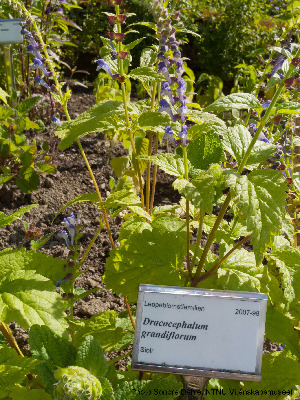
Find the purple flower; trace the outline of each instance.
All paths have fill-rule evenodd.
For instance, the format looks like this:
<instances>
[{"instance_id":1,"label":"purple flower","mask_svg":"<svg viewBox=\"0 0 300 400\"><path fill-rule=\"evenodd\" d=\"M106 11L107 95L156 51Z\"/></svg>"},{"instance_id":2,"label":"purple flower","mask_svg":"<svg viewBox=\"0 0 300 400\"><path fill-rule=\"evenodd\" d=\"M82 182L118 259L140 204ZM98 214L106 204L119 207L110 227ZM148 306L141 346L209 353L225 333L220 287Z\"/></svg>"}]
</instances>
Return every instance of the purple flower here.
<instances>
[{"instance_id":1,"label":"purple flower","mask_svg":"<svg viewBox=\"0 0 300 400\"><path fill-rule=\"evenodd\" d=\"M180 133L178 134L179 138L181 138L183 146L186 147L187 143L187 135L188 135L187 131L187 127L186 125L182 125L182 129Z\"/></svg>"},{"instance_id":2,"label":"purple flower","mask_svg":"<svg viewBox=\"0 0 300 400\"><path fill-rule=\"evenodd\" d=\"M159 107L158 112L164 112L168 113L172 120L175 121L175 118L173 114L170 106L168 102L164 99L161 99L159 103Z\"/></svg>"},{"instance_id":3,"label":"purple flower","mask_svg":"<svg viewBox=\"0 0 300 400\"><path fill-rule=\"evenodd\" d=\"M112 49L111 54L110 52L111 56L111 60L116 60L117 58L117 52L115 48L111 39L110 40L110 45Z\"/></svg>"},{"instance_id":4,"label":"purple flower","mask_svg":"<svg viewBox=\"0 0 300 400\"><path fill-rule=\"evenodd\" d=\"M175 145L176 143L174 136L174 133L171 127L170 126L166 126L165 128L165 132L163 136L163 139L172 139L174 142Z\"/></svg>"},{"instance_id":5,"label":"purple flower","mask_svg":"<svg viewBox=\"0 0 300 400\"><path fill-rule=\"evenodd\" d=\"M177 91L180 101L182 102L184 99L184 95L186 91L186 89L185 82L183 78L181 78L180 80L179 78Z\"/></svg>"},{"instance_id":6,"label":"purple flower","mask_svg":"<svg viewBox=\"0 0 300 400\"><path fill-rule=\"evenodd\" d=\"M269 141L265 135L261 132L258 137L258 140L262 141L266 143L269 143Z\"/></svg>"},{"instance_id":7,"label":"purple flower","mask_svg":"<svg viewBox=\"0 0 300 400\"><path fill-rule=\"evenodd\" d=\"M69 247L70 245L69 237L68 236L67 232L65 230L61 230L58 234L58 237L62 237L65 241L66 242L66 246Z\"/></svg>"},{"instance_id":8,"label":"purple flower","mask_svg":"<svg viewBox=\"0 0 300 400\"><path fill-rule=\"evenodd\" d=\"M22 36L23 34L27 40L34 40L34 38L31 32L27 30L23 27L22 26L21 32Z\"/></svg>"},{"instance_id":9,"label":"purple flower","mask_svg":"<svg viewBox=\"0 0 300 400\"><path fill-rule=\"evenodd\" d=\"M51 116L51 120L54 125L61 126L62 124L62 123L58 118L53 116L52 118Z\"/></svg>"},{"instance_id":10,"label":"purple flower","mask_svg":"<svg viewBox=\"0 0 300 400\"><path fill-rule=\"evenodd\" d=\"M179 50L175 50L173 53L173 56L174 60L178 62L181 58L181 52Z\"/></svg>"},{"instance_id":11,"label":"purple flower","mask_svg":"<svg viewBox=\"0 0 300 400\"><path fill-rule=\"evenodd\" d=\"M40 53L37 49L37 46L32 45L34 44L29 44L26 49L27 49L27 52L32 54L34 55L36 59L38 59L42 62L44 59Z\"/></svg>"},{"instance_id":12,"label":"purple flower","mask_svg":"<svg viewBox=\"0 0 300 400\"><path fill-rule=\"evenodd\" d=\"M165 63L166 62L160 62L158 65L158 73L162 74L165 77L169 84L171 84L171 80L169 74L168 69Z\"/></svg>"},{"instance_id":13,"label":"purple flower","mask_svg":"<svg viewBox=\"0 0 300 400\"><path fill-rule=\"evenodd\" d=\"M175 102L172 95L172 91L168 82L163 82L161 88L161 96L168 96L172 105L176 104L175 103Z\"/></svg>"},{"instance_id":14,"label":"purple flower","mask_svg":"<svg viewBox=\"0 0 300 400\"><path fill-rule=\"evenodd\" d=\"M41 78L39 76L35 76L34 78L35 82L35 87L43 86L50 91L51 91L51 89L47 83Z\"/></svg>"},{"instance_id":15,"label":"purple flower","mask_svg":"<svg viewBox=\"0 0 300 400\"><path fill-rule=\"evenodd\" d=\"M182 100L184 101L181 101L181 107L179 107L177 111L181 114L181 122L184 123L185 121L185 115L188 110L187 106L185 105L187 105L187 101L186 100Z\"/></svg>"},{"instance_id":16,"label":"purple flower","mask_svg":"<svg viewBox=\"0 0 300 400\"><path fill-rule=\"evenodd\" d=\"M164 53L168 51L168 46L167 45L163 45L162 47L161 45L160 52L162 52Z\"/></svg>"},{"instance_id":17,"label":"purple flower","mask_svg":"<svg viewBox=\"0 0 300 400\"><path fill-rule=\"evenodd\" d=\"M99 59L95 61L99 64L98 65L96 71L100 70L98 69L103 69L107 72L108 72L110 76L114 79L114 76L108 64L102 59Z\"/></svg>"},{"instance_id":18,"label":"purple flower","mask_svg":"<svg viewBox=\"0 0 300 400\"><path fill-rule=\"evenodd\" d=\"M268 108L271 103L270 99L269 101L268 99L263 105L262 103L262 107L267 108Z\"/></svg>"},{"instance_id":19,"label":"purple flower","mask_svg":"<svg viewBox=\"0 0 300 400\"><path fill-rule=\"evenodd\" d=\"M63 226L67 229L71 239L71 245L73 245L76 232L75 223L76 225L76 219L73 213L70 213L69 217L63 219Z\"/></svg>"},{"instance_id":20,"label":"purple flower","mask_svg":"<svg viewBox=\"0 0 300 400\"><path fill-rule=\"evenodd\" d=\"M183 67L183 62L182 60L178 60L180 61L176 62L176 67L175 71L178 81L181 80L182 75L185 71Z\"/></svg>"},{"instance_id":21,"label":"purple flower","mask_svg":"<svg viewBox=\"0 0 300 400\"><path fill-rule=\"evenodd\" d=\"M44 75L48 77L49 75L49 73L42 62L40 62L42 61L36 58L33 58L32 60L33 64L31 66L30 64L30 69L38 69L42 71Z\"/></svg>"}]
</instances>

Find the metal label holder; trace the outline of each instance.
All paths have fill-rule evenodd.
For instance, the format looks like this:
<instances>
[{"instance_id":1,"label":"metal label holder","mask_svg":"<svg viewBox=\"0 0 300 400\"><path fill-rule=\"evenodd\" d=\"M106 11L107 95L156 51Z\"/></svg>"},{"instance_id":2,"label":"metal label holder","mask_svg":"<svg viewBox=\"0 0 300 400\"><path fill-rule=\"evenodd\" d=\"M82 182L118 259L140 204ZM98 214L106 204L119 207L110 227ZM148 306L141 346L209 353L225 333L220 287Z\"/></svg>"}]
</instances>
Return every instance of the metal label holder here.
<instances>
[{"instance_id":1,"label":"metal label holder","mask_svg":"<svg viewBox=\"0 0 300 400\"><path fill-rule=\"evenodd\" d=\"M148 285L140 285L138 301L135 335L132 362L132 369L144 371L178 374L184 375L185 378L198 377L244 380L256 382L261 381L261 367L267 302L268 296L265 294L249 292L240 292ZM205 349L209 359L209 351L215 352L218 346L211 346L210 350L204 346L210 346L209 335L213 334L229 346L229 354L239 362L239 354L233 354L235 342L231 347L230 340L232 333L232 326L237 327L242 334L245 330L245 336L249 338L251 328L256 335L251 342L251 349L257 353L252 356L252 367L248 370L229 368L224 367L227 361L225 356L223 368L201 365L201 360L196 366L195 359L201 359L201 349ZM188 321L191 327L198 327L196 341L190 345L183 340L178 340L175 346L171 339L184 337L188 330ZM219 333L209 327L218 326L215 322L221 307L229 310L227 326L219 326ZM181 345L186 347L186 358L178 361L178 357L174 358L171 354L177 352ZM191 310L191 303L200 309L202 303L203 312L196 312L184 311L184 307ZM166 360L162 361L162 353L167 350L168 345L171 353L166 353ZM184 329L177 329L179 321L184 321ZM247 347L242 355L247 366ZM149 334L145 329L152 330L151 334L155 340L151 338L147 341ZM167 329L165 336L162 341L162 329ZM238 315L232 315L233 308ZM176 363L172 363L172 358L177 359ZM170 322L178 320L174 325ZM191 364L189 358L194 360ZM245 348L249 344L245 342ZM227 363L231 364L229 358ZM207 332L204 327L208 327ZM212 358L214 364L214 356Z\"/></svg>"}]
</instances>

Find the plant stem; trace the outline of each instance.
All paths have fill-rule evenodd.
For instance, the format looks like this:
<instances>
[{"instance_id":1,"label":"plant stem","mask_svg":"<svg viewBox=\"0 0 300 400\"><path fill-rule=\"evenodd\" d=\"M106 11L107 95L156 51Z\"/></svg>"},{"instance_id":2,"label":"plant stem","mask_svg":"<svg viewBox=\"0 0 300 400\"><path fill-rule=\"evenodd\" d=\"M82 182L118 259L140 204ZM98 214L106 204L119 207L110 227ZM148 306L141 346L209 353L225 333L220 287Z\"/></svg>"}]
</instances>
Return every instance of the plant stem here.
<instances>
[{"instance_id":1,"label":"plant stem","mask_svg":"<svg viewBox=\"0 0 300 400\"><path fill-rule=\"evenodd\" d=\"M252 235L252 233L240 241L232 248L220 259L217 262L214 266L201 276L197 279L196 286L199 282L203 281L208 278L216 272L218 268L232 253L244 243L250 239L251 239Z\"/></svg>"},{"instance_id":2,"label":"plant stem","mask_svg":"<svg viewBox=\"0 0 300 400\"><path fill-rule=\"evenodd\" d=\"M189 200L186 200L186 220L187 238L186 242L187 246L187 252L186 256L187 268L189 274L191 277L192 274L190 266L190 240L190 229L189 210ZM186 146L183 146L184 167L185 173L185 178L188 182L188 166L187 151Z\"/></svg>"},{"instance_id":3,"label":"plant stem","mask_svg":"<svg viewBox=\"0 0 300 400\"><path fill-rule=\"evenodd\" d=\"M94 243L98 236L101 230L102 230L104 226L103 222L99 227L97 231L94 235L88 246L80 260L80 264L84 264L83 263L89 252Z\"/></svg>"},{"instance_id":4,"label":"plant stem","mask_svg":"<svg viewBox=\"0 0 300 400\"><path fill-rule=\"evenodd\" d=\"M127 309L131 322L131 323L133 327L134 330L135 328L135 323L134 323L132 315L128 301L127 296L124 297Z\"/></svg>"},{"instance_id":5,"label":"plant stem","mask_svg":"<svg viewBox=\"0 0 300 400\"><path fill-rule=\"evenodd\" d=\"M200 210L200 214L198 230L197 239L194 254L191 265L191 272L192 272L195 265L196 260L198 251L199 250L202 234L202 230L204 218L204 212Z\"/></svg>"},{"instance_id":6,"label":"plant stem","mask_svg":"<svg viewBox=\"0 0 300 400\"><path fill-rule=\"evenodd\" d=\"M153 209L155 193L156 183L157 173L158 167L155 163L153 173L152 189L151 196L150 211L149 209L150 216L152 213L152 209ZM154 151L155 155L157 154L158 144L159 137L157 133L156 136L155 145L155 149Z\"/></svg>"},{"instance_id":7,"label":"plant stem","mask_svg":"<svg viewBox=\"0 0 300 400\"><path fill-rule=\"evenodd\" d=\"M12 334L11 329L10 331L9 325L1 321L0 322L0 330L11 347L15 349L18 354L19 355L23 357L25 357L24 356L17 343L15 339Z\"/></svg>"},{"instance_id":8,"label":"plant stem","mask_svg":"<svg viewBox=\"0 0 300 400\"><path fill-rule=\"evenodd\" d=\"M150 206L150 195L151 167L151 162L152 161L148 160L147 165L147 173L146 192L146 210L149 214ZM152 153L152 146L153 138L153 134L152 132L148 132L148 157L150 157Z\"/></svg>"}]
</instances>

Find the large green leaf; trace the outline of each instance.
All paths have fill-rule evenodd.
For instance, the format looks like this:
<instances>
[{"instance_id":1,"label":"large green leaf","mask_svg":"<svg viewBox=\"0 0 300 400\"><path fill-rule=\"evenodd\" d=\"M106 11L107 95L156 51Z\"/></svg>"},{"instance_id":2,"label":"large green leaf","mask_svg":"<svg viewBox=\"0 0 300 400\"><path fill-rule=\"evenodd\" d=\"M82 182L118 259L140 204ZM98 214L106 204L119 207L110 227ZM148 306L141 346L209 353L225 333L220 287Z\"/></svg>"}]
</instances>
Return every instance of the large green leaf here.
<instances>
[{"instance_id":1,"label":"large green leaf","mask_svg":"<svg viewBox=\"0 0 300 400\"><path fill-rule=\"evenodd\" d=\"M138 80L142 82L149 82L147 81L156 82L163 82L165 81L165 77L159 74L151 67L138 67L134 69L128 74L131 78Z\"/></svg>"},{"instance_id":2,"label":"large green leaf","mask_svg":"<svg viewBox=\"0 0 300 400\"><path fill-rule=\"evenodd\" d=\"M41 96L35 96L28 98L20 102L16 108L20 116L24 116L34 105L38 103L41 98Z\"/></svg>"},{"instance_id":3,"label":"large green leaf","mask_svg":"<svg viewBox=\"0 0 300 400\"><path fill-rule=\"evenodd\" d=\"M157 131L163 133L165 132L165 128L168 124L169 126L171 122L170 116L168 114L155 111L146 111L142 113L138 119L138 123L140 127L146 130L150 130Z\"/></svg>"},{"instance_id":4,"label":"large green leaf","mask_svg":"<svg viewBox=\"0 0 300 400\"><path fill-rule=\"evenodd\" d=\"M209 168L211 164L218 163L220 161L223 151L222 143L217 132L212 128L208 125L196 125L194 129L191 127L193 134L193 138L187 147L187 155L188 159L192 165L196 168L205 170Z\"/></svg>"},{"instance_id":5,"label":"large green leaf","mask_svg":"<svg viewBox=\"0 0 300 400\"><path fill-rule=\"evenodd\" d=\"M228 129L223 135L223 143L224 147L233 157L237 161L238 165L242 160L251 142L252 138L250 133L247 128L241 125L236 126ZM246 165L249 165L262 162L269 158L273 156L276 151L276 146L269 144L263 142L258 140L255 145L249 157L248 157Z\"/></svg>"},{"instance_id":6,"label":"large green leaf","mask_svg":"<svg viewBox=\"0 0 300 400\"><path fill-rule=\"evenodd\" d=\"M92 132L99 131L106 129L113 128L115 124L114 116L121 112L122 106L121 102L110 100L105 101L97 104L70 122L64 122L63 125L56 130L55 135L59 137L62 141L59 146L59 150L63 150L67 148L76 140L80 137Z\"/></svg>"},{"instance_id":7,"label":"large green leaf","mask_svg":"<svg viewBox=\"0 0 300 400\"><path fill-rule=\"evenodd\" d=\"M0 212L0 228L11 223L15 220L20 218L21 216L27 212L28 212L33 208L37 206L39 204L33 204L23 207L22 206L19 210L12 214L8 215L2 212Z\"/></svg>"},{"instance_id":8,"label":"large green leaf","mask_svg":"<svg viewBox=\"0 0 300 400\"><path fill-rule=\"evenodd\" d=\"M124 346L125 349L133 339L132 333L129 343L121 343L127 334L122 328L118 326L118 322L117 313L112 310L108 310L98 315L94 315L88 320L81 320L81 326L76 328L75 341L77 345L81 343L86 336L91 335L100 343L104 351L119 350Z\"/></svg>"},{"instance_id":9,"label":"large green leaf","mask_svg":"<svg viewBox=\"0 0 300 400\"><path fill-rule=\"evenodd\" d=\"M173 185L176 190L188 200L196 207L200 209L209 214L212 214L214 196L215 192L214 187L213 177L207 173L202 170L199 175L190 182L185 179L178 179L174 181Z\"/></svg>"},{"instance_id":10,"label":"large green leaf","mask_svg":"<svg viewBox=\"0 0 300 400\"><path fill-rule=\"evenodd\" d=\"M10 272L16 272L20 270L35 270L39 274L44 276L48 278L55 284L57 280L63 277L62 274L65 274L64 268L65 260L57 257L49 256L44 253L33 251L28 251L24 248L16 249L12 249L8 248L0 252L0 280L4 277L2 276Z\"/></svg>"},{"instance_id":11,"label":"large green leaf","mask_svg":"<svg viewBox=\"0 0 300 400\"><path fill-rule=\"evenodd\" d=\"M142 283L171 285L181 285L180 273L176 269L181 268L186 252L186 232L185 221L173 215L158 215L147 229L145 226L142 232L132 232L128 239L123 240L120 247L112 250L106 264L106 272L104 278L107 287L112 289L115 292L127 296L130 302L135 302L137 298L139 284Z\"/></svg>"},{"instance_id":12,"label":"large green leaf","mask_svg":"<svg viewBox=\"0 0 300 400\"><path fill-rule=\"evenodd\" d=\"M204 109L205 112L216 111L220 112L221 111L226 111L234 109L245 109L261 107L260 103L254 95L247 93L234 93L227 96L222 97L218 99L213 103Z\"/></svg>"},{"instance_id":13,"label":"large green leaf","mask_svg":"<svg viewBox=\"0 0 300 400\"><path fill-rule=\"evenodd\" d=\"M76 361L76 365L84 368L94 375L99 379L101 376L105 376L108 368L107 364L102 347L94 337L88 334L84 339L78 349Z\"/></svg>"},{"instance_id":14,"label":"large green leaf","mask_svg":"<svg viewBox=\"0 0 300 400\"><path fill-rule=\"evenodd\" d=\"M298 102L289 101L287 102L281 102L276 104L276 112L277 114L284 113L299 114L300 110L300 106Z\"/></svg>"},{"instance_id":15,"label":"large green leaf","mask_svg":"<svg viewBox=\"0 0 300 400\"><path fill-rule=\"evenodd\" d=\"M68 339L61 336L55 331L46 326L35 325L31 327L29 334L29 341L33 358L45 362L38 366L38 369L44 384L50 393L53 391L53 385L56 381L54 373L57 367L65 367L75 364L76 356L76 349Z\"/></svg>"},{"instance_id":16,"label":"large green leaf","mask_svg":"<svg viewBox=\"0 0 300 400\"><path fill-rule=\"evenodd\" d=\"M193 109L193 110L187 112L190 121L194 122L199 125L192 126L189 130L189 138L193 138L199 134L212 130L219 134L219 135L223 135L227 128L226 124L223 120L219 118L214 114L209 113L205 112L201 112Z\"/></svg>"},{"instance_id":17,"label":"large green leaf","mask_svg":"<svg viewBox=\"0 0 300 400\"><path fill-rule=\"evenodd\" d=\"M240 209L243 218L247 220L247 229L253 232L252 241L257 264L261 262L264 252L271 241L273 235L277 233L281 227L284 216L286 201L286 196L287 186L281 172L272 170L259 170L251 172L248 176L244 175L239 177L231 175L237 180L231 182L231 186L232 192L237 201L236 205Z\"/></svg>"},{"instance_id":18,"label":"large green leaf","mask_svg":"<svg viewBox=\"0 0 300 400\"><path fill-rule=\"evenodd\" d=\"M53 396L52 398L45 390L41 389L37 389L37 388L30 390L26 387L18 385L17 385L13 387L13 388L10 392L10 398L11 396L13 400L20 400L18 399L27 400L53 400Z\"/></svg>"},{"instance_id":19,"label":"large green leaf","mask_svg":"<svg viewBox=\"0 0 300 400\"><path fill-rule=\"evenodd\" d=\"M175 155L171 153L165 153L167 154L162 154L155 156L153 156L150 158L153 163L159 166L162 170L170 175L176 176L178 177L182 177L185 175L185 171L184 162L181 156Z\"/></svg>"},{"instance_id":20,"label":"large green leaf","mask_svg":"<svg viewBox=\"0 0 300 400\"><path fill-rule=\"evenodd\" d=\"M31 270L20 270L18 271L9 271L1 276L0 281L0 320L8 323L15 321L24 328L28 328L35 324L47 325L56 331L61 332L66 329L66 323L64 319L64 313L65 305L59 294L55 292L55 287L48 279L43 276L38 274Z\"/></svg>"},{"instance_id":21,"label":"large green leaf","mask_svg":"<svg viewBox=\"0 0 300 400\"><path fill-rule=\"evenodd\" d=\"M25 357L20 357L15 350L5 345L0 347L0 398L6 397L17 384L23 382L27 374L33 373L35 369L40 363L40 362L31 358Z\"/></svg>"},{"instance_id":22,"label":"large green leaf","mask_svg":"<svg viewBox=\"0 0 300 400\"><path fill-rule=\"evenodd\" d=\"M299 359L300 353L299 342L297 332L294 328L293 320L289 313L284 313L280 310L274 307L270 306L267 310L265 330L265 334L272 342L276 342L283 345L287 345L287 350L290 350L293 354L298 356ZM280 329L277 328L280 327Z\"/></svg>"}]
</instances>

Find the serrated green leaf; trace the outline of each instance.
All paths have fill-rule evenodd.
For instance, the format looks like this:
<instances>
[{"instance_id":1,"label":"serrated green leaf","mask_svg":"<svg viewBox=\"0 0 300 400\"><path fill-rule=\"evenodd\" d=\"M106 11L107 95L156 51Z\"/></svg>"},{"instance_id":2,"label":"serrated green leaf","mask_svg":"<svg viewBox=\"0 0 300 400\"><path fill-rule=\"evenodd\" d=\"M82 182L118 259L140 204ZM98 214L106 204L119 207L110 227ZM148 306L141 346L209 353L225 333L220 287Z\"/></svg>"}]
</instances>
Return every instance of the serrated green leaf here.
<instances>
[{"instance_id":1,"label":"serrated green leaf","mask_svg":"<svg viewBox=\"0 0 300 400\"><path fill-rule=\"evenodd\" d=\"M64 266L66 260L57 257L49 256L44 253L33 251L28 251L24 248L18 249L13 249L8 248L0 252L0 281L3 277L3 276L9 272L13 273L22 270L35 270L39 274L51 280L55 284L59 278L61 278L64 273L65 275Z\"/></svg>"},{"instance_id":2,"label":"serrated green leaf","mask_svg":"<svg viewBox=\"0 0 300 400\"><path fill-rule=\"evenodd\" d=\"M248 274L252 276L255 276L258 272L259 271L257 267L256 266L256 262L255 258L254 253L248 251L244 249L237 249L220 265L224 269L234 269Z\"/></svg>"},{"instance_id":3,"label":"serrated green leaf","mask_svg":"<svg viewBox=\"0 0 300 400\"><path fill-rule=\"evenodd\" d=\"M85 336L92 335L100 343L104 351L110 351L114 349L121 349L120 343L124 337L126 333L122 328L117 326L117 312L110 310L102 313L98 315L93 315L88 321L84 320L84 325L78 329L75 335L75 344L80 344ZM128 344L126 343L124 348L128 347Z\"/></svg>"},{"instance_id":4,"label":"serrated green leaf","mask_svg":"<svg viewBox=\"0 0 300 400\"><path fill-rule=\"evenodd\" d=\"M114 157L110 162L111 165L116 176L119 178L123 176L125 171L129 168L130 164L129 158L128 156L125 156L121 157Z\"/></svg>"},{"instance_id":5,"label":"serrated green leaf","mask_svg":"<svg viewBox=\"0 0 300 400\"><path fill-rule=\"evenodd\" d=\"M0 120L6 120L6 119L14 114L14 110L11 108L7 106L8 107L4 106L0 106ZM1 93L1 87L0 89L0 95ZM1 96L0 98L1 100Z\"/></svg>"},{"instance_id":6,"label":"serrated green leaf","mask_svg":"<svg viewBox=\"0 0 300 400\"><path fill-rule=\"evenodd\" d=\"M121 189L123 190L116 190L109 195L106 199L105 204L106 208L127 208L128 205L134 205L139 206L141 203L139 196L138 196L131 190L125 189Z\"/></svg>"},{"instance_id":7,"label":"serrated green leaf","mask_svg":"<svg viewBox=\"0 0 300 400\"><path fill-rule=\"evenodd\" d=\"M252 138L250 133L247 128L241 125L236 126L228 129L223 135L223 143L224 147L233 157L237 161L238 165L242 160L251 142ZM257 163L262 162L271 157L276 151L276 146L262 142L263 141L257 141L247 161L247 165L249 165Z\"/></svg>"},{"instance_id":8,"label":"serrated green leaf","mask_svg":"<svg viewBox=\"0 0 300 400\"><path fill-rule=\"evenodd\" d=\"M39 360L46 362L38 366L38 369L44 384L49 392L53 391L53 385L56 381L54 374L55 367L65 367L75 364L77 350L74 345L67 339L58 334L55 330L51 330L48 326L33 325L30 330L29 335L29 341L33 358Z\"/></svg>"},{"instance_id":9,"label":"serrated green leaf","mask_svg":"<svg viewBox=\"0 0 300 400\"><path fill-rule=\"evenodd\" d=\"M28 168L23 168L20 170L20 174L21 178L17 179L16 180L16 184L20 190L24 193L30 193L36 190L38 187L40 183L40 179L37 173L32 166Z\"/></svg>"},{"instance_id":10,"label":"serrated green leaf","mask_svg":"<svg viewBox=\"0 0 300 400\"><path fill-rule=\"evenodd\" d=\"M1 276L0 285L0 318L3 322L8 323L15 321L24 328L28 328L34 324L44 324L59 332L65 331L66 325L64 318L64 310L65 306L59 294L54 291L55 287L47 278L30 270L20 270L18 271L10 271Z\"/></svg>"},{"instance_id":11,"label":"serrated green leaf","mask_svg":"<svg viewBox=\"0 0 300 400\"><path fill-rule=\"evenodd\" d=\"M32 107L40 101L41 97L42 96L35 96L28 98L20 102L16 108L20 116L24 116Z\"/></svg>"},{"instance_id":12,"label":"serrated green leaf","mask_svg":"<svg viewBox=\"0 0 300 400\"><path fill-rule=\"evenodd\" d=\"M196 110L192 110L187 112L190 121L194 122L199 125L192 126L189 130L189 136L191 139L195 136L204 131L207 132L212 129L213 130L220 135L223 135L223 132L227 130L227 127L225 122L214 114L209 113L205 112L201 112Z\"/></svg>"},{"instance_id":13,"label":"serrated green leaf","mask_svg":"<svg viewBox=\"0 0 300 400\"><path fill-rule=\"evenodd\" d=\"M196 125L197 129L195 127L193 130L193 138L187 147L187 155L188 159L194 168L206 170L210 167L211 164L218 163L220 161L223 151L222 143L219 136L213 128L211 128L207 131L207 126L200 125Z\"/></svg>"},{"instance_id":14,"label":"serrated green leaf","mask_svg":"<svg viewBox=\"0 0 300 400\"><path fill-rule=\"evenodd\" d=\"M126 51L130 51L132 49L142 41L144 41L142 40L146 37L141 37L143 38L139 38L132 42L128 44L124 45L124 50Z\"/></svg>"},{"instance_id":15,"label":"serrated green leaf","mask_svg":"<svg viewBox=\"0 0 300 400\"><path fill-rule=\"evenodd\" d=\"M214 196L215 192L214 187L213 180L212 176L202 171L195 179L190 182L185 179L178 179L174 181L173 185L174 189L178 190L180 194L184 196L188 200L196 207L200 209L209 214L212 214Z\"/></svg>"},{"instance_id":16,"label":"serrated green leaf","mask_svg":"<svg viewBox=\"0 0 300 400\"><path fill-rule=\"evenodd\" d=\"M148 381L142 381L136 380L128 382L124 382L119 385L115 391L115 400L140 400L145 399L145 397L149 400L173 400L177 398L180 394L182 388L182 384L174 379L166 378L168 379L155 379Z\"/></svg>"},{"instance_id":17,"label":"serrated green leaf","mask_svg":"<svg viewBox=\"0 0 300 400\"><path fill-rule=\"evenodd\" d=\"M142 113L138 119L138 123L141 128L147 130L151 130L160 132L164 133L165 132L165 128L168 124L169 126L171 122L170 116L168 114L155 111L146 111Z\"/></svg>"},{"instance_id":18,"label":"serrated green leaf","mask_svg":"<svg viewBox=\"0 0 300 400\"><path fill-rule=\"evenodd\" d=\"M231 110L234 109L243 109L256 108L261 107L260 103L255 96L249 93L234 93L227 96L222 97L218 99L213 103L204 109L205 112L218 111L218 112Z\"/></svg>"},{"instance_id":19,"label":"serrated green leaf","mask_svg":"<svg viewBox=\"0 0 300 400\"><path fill-rule=\"evenodd\" d=\"M186 252L186 225L184 221L177 217L172 215L158 215L150 225L141 232L134 232L126 239L121 242L121 246L112 250L106 264L106 272L104 278L106 286L114 291L128 297L129 302L135 302L137 298L139 284L142 283L171 285L181 285L181 280L180 275L175 268L181 268Z\"/></svg>"},{"instance_id":20,"label":"serrated green leaf","mask_svg":"<svg viewBox=\"0 0 300 400\"><path fill-rule=\"evenodd\" d=\"M114 393L112 386L109 380L106 378L102 376L98 378L101 384L102 390L101 400L115 400Z\"/></svg>"},{"instance_id":21,"label":"serrated green leaf","mask_svg":"<svg viewBox=\"0 0 300 400\"><path fill-rule=\"evenodd\" d=\"M219 286L224 290L235 290L238 288L242 291L256 292L260 292L260 283L259 279L247 273L232 268L228 269L219 268L217 272L218 278L217 282Z\"/></svg>"},{"instance_id":22,"label":"serrated green leaf","mask_svg":"<svg viewBox=\"0 0 300 400\"><path fill-rule=\"evenodd\" d=\"M142 82L163 82L165 81L165 77L160 74L151 67L138 67L134 69L127 75L134 79L138 80Z\"/></svg>"},{"instance_id":23,"label":"serrated green leaf","mask_svg":"<svg viewBox=\"0 0 300 400\"><path fill-rule=\"evenodd\" d=\"M22 383L26 377L27 374L34 373L40 362L31 358L25 357L20 357L15 350L11 348L6 345L0 347L0 399L9 395L11 396L11 391L15 388L18 383Z\"/></svg>"},{"instance_id":24,"label":"serrated green leaf","mask_svg":"<svg viewBox=\"0 0 300 400\"><path fill-rule=\"evenodd\" d=\"M184 162L182 158L180 156L169 153L165 154L161 154L156 156L153 156L150 158L153 163L157 165L165 172L173 176L182 177L185 175L185 171Z\"/></svg>"},{"instance_id":25,"label":"serrated green leaf","mask_svg":"<svg viewBox=\"0 0 300 400\"><path fill-rule=\"evenodd\" d=\"M96 339L92 335L87 335L79 347L77 352L76 365L84 368L87 370L99 379L101 376L105 376L107 372L108 368L107 363L104 356L104 352L101 346Z\"/></svg>"},{"instance_id":26,"label":"serrated green leaf","mask_svg":"<svg viewBox=\"0 0 300 400\"><path fill-rule=\"evenodd\" d=\"M20 400L18 399L27 400L51 400L53 399L45 390L41 389L28 390L28 388L23 386L17 385L13 387L13 388L10 392L10 397L14 400Z\"/></svg>"},{"instance_id":27,"label":"serrated green leaf","mask_svg":"<svg viewBox=\"0 0 300 400\"><path fill-rule=\"evenodd\" d=\"M46 163L42 163L38 164L39 171L43 173L55 173L56 171L56 167L57 166Z\"/></svg>"},{"instance_id":28,"label":"serrated green leaf","mask_svg":"<svg viewBox=\"0 0 300 400\"><path fill-rule=\"evenodd\" d=\"M61 150L68 148L74 141L80 137L92 132L104 130L105 129L114 128L114 116L118 114L122 108L122 103L108 99L107 101L101 102L95 105L88 110L70 122L64 122L63 125L56 130L55 135L59 137L62 141L58 148Z\"/></svg>"},{"instance_id":29,"label":"serrated green leaf","mask_svg":"<svg viewBox=\"0 0 300 400\"><path fill-rule=\"evenodd\" d=\"M258 170L251 172L248 176L243 175L238 178L235 185L231 186L232 192L237 200L237 206L243 214L242 217L247 220L247 229L253 232L252 241L257 264L261 262L266 247L271 243L272 235L278 233L284 218L284 212L286 204L286 196L287 186L283 177L279 171L267 170Z\"/></svg>"},{"instance_id":30,"label":"serrated green leaf","mask_svg":"<svg viewBox=\"0 0 300 400\"><path fill-rule=\"evenodd\" d=\"M63 206L61 208L55 215L53 219L53 222L57 217L57 216L61 213L67 208L74 204L81 202L88 201L90 201L94 203L98 203L99 199L97 194L96 192L92 192L94 193L90 193L81 195L75 197Z\"/></svg>"},{"instance_id":31,"label":"serrated green leaf","mask_svg":"<svg viewBox=\"0 0 300 400\"><path fill-rule=\"evenodd\" d=\"M22 207L16 212L10 215L8 215L2 212L0 212L0 228L4 227L3 226L11 224L11 223L17 219L18 219L24 214L27 212L28 212L33 208L37 206L39 204L34 204L23 207Z\"/></svg>"},{"instance_id":32,"label":"serrated green leaf","mask_svg":"<svg viewBox=\"0 0 300 400\"><path fill-rule=\"evenodd\" d=\"M155 63L156 59L156 53L153 49L149 48L144 48L142 51L140 59L140 66L143 67L151 66Z\"/></svg>"},{"instance_id":33,"label":"serrated green leaf","mask_svg":"<svg viewBox=\"0 0 300 400\"><path fill-rule=\"evenodd\" d=\"M276 342L283 345L287 345L287 350L289 350L295 355L299 358L300 354L299 342L297 332L294 328L293 320L289 313L284 313L280 310L274 307L269 306L267 310L266 319L265 330L265 334L272 342ZM277 328L280 327L280 329Z\"/></svg>"}]
</instances>

